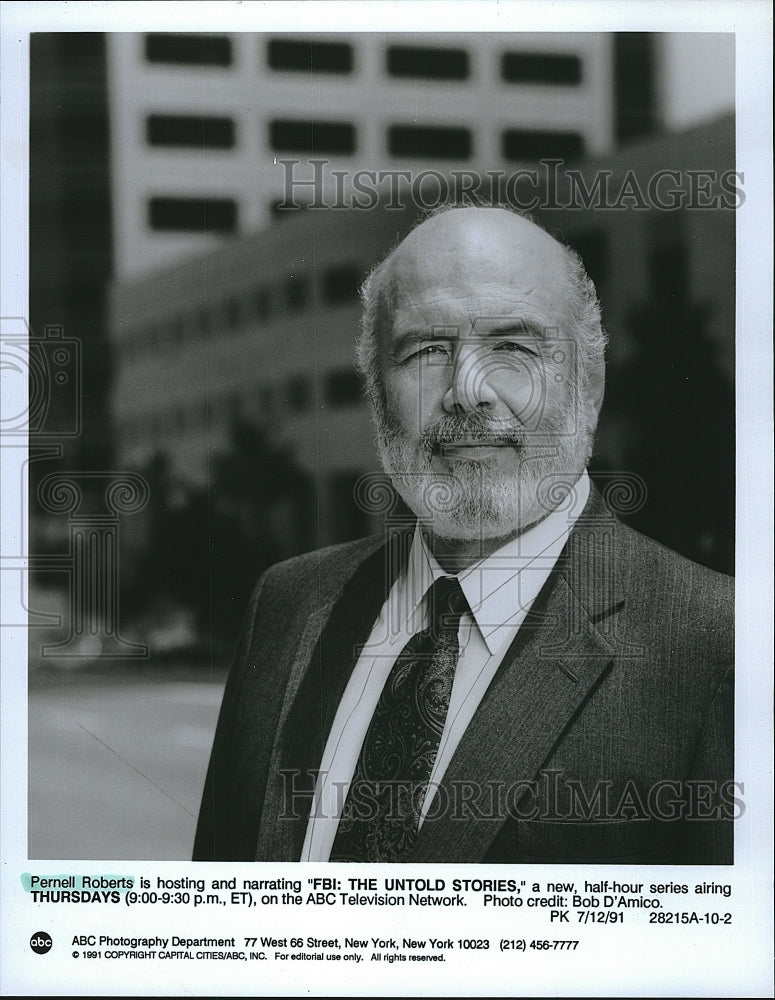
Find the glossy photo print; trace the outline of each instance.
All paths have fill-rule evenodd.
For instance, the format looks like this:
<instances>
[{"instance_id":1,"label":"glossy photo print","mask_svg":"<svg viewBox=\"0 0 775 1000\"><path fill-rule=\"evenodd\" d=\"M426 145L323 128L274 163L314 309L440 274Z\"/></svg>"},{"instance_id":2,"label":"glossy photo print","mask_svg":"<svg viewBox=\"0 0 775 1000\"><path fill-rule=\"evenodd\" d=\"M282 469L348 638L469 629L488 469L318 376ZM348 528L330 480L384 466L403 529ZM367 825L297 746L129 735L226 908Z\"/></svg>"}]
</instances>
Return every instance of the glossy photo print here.
<instances>
[{"instance_id":1,"label":"glossy photo print","mask_svg":"<svg viewBox=\"0 0 775 1000\"><path fill-rule=\"evenodd\" d=\"M4 191L5 232L19 228L24 277L3 249L3 726L18 774L3 790L10 896L26 957L7 982L42 990L58 967L70 989L233 995L304 988L316 995L395 991L579 995L581 980L610 995L680 995L700 980L703 995L765 995L758 914L772 842L761 832L772 801L766 774L769 616L763 614L771 502L770 478L751 493L752 447L765 454L768 300L757 277L772 247L756 73L756 5L743 3L740 25L713 3L702 31L648 3L641 18L609 17L595 4L563 5L564 19L528 5L450 4L444 19L405 4L375 5L367 22L352 5L260 5L126 5L110 25L98 9L26 16L18 3L8 24L22 41L16 129L26 153ZM746 972L730 960L746 940ZM603 945L623 961L600 963Z\"/></svg>"}]
</instances>

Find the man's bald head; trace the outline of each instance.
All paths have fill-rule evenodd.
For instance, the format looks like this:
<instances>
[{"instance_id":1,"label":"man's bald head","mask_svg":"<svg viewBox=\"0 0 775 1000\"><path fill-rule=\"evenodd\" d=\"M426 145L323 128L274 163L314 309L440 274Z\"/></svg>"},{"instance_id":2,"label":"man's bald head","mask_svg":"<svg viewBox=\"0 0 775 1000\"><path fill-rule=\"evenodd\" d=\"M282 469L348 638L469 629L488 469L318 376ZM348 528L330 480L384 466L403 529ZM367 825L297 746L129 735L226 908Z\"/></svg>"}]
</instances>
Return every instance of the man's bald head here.
<instances>
[{"instance_id":1,"label":"man's bald head","mask_svg":"<svg viewBox=\"0 0 775 1000\"><path fill-rule=\"evenodd\" d=\"M498 276L504 280L536 282L548 271L563 274L567 271L565 249L542 229L525 217L501 208L467 208L441 210L414 228L386 259L382 278L389 286L411 277L422 283L434 280L437 272L446 273L450 284L486 283L492 280L496 268L503 273Z\"/></svg>"}]
</instances>

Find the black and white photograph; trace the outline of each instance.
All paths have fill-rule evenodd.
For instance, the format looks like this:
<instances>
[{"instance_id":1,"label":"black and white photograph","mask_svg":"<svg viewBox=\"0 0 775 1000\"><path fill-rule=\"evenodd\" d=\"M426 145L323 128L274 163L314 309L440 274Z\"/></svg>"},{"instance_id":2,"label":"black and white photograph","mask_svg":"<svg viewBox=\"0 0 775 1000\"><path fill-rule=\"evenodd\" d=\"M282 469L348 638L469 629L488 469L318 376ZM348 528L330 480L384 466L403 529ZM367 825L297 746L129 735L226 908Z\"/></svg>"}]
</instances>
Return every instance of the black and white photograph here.
<instances>
[{"instance_id":1,"label":"black and white photograph","mask_svg":"<svg viewBox=\"0 0 775 1000\"><path fill-rule=\"evenodd\" d=\"M3 248L3 551L4 855L16 898L2 920L23 923L33 956L62 942L61 994L93 992L194 993L246 995L407 993L585 995L574 970L609 995L765 996L772 863L771 294L771 123L741 43L765 66L772 48L754 39L772 20L756 3L685 5L633 4L630 17L603 4L408 4L252 4L117 4L114 22L99 4L8 4L3 90L17 102L3 120L4 171L4 233L18 232L19 255ZM27 996L51 981L40 963L24 974L4 954L0 988ZM469 953L476 949L523 952L524 980ZM627 973L600 964L619 947L648 951ZM439 966L401 967L412 942L426 942ZM680 967L693 934L709 965ZM732 967L744 936L748 968ZM327 966L343 947L348 970Z\"/></svg>"}]
</instances>

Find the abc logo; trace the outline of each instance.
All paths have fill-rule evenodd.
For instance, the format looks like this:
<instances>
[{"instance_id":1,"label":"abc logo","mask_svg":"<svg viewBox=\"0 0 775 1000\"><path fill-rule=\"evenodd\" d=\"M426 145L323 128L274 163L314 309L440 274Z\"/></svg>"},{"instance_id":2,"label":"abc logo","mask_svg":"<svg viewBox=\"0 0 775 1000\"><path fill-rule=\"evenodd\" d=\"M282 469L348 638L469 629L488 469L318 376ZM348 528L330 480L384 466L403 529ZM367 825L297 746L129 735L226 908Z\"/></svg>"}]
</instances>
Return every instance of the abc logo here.
<instances>
[{"instance_id":1,"label":"abc logo","mask_svg":"<svg viewBox=\"0 0 775 1000\"><path fill-rule=\"evenodd\" d=\"M49 952L53 943L51 936L46 932L40 931L33 934L30 940L30 948L37 954L45 954Z\"/></svg>"}]
</instances>

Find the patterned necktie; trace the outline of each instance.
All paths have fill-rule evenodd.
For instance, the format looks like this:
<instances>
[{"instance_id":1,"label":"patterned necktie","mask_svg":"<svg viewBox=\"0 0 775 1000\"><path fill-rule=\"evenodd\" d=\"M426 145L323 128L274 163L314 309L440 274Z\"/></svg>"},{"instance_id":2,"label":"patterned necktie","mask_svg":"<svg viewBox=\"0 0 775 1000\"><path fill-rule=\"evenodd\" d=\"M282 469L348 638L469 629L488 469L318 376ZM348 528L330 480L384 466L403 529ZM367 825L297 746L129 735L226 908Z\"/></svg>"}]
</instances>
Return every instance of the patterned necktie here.
<instances>
[{"instance_id":1,"label":"patterned necktie","mask_svg":"<svg viewBox=\"0 0 775 1000\"><path fill-rule=\"evenodd\" d=\"M459 650L458 635L460 618L468 607L457 579L443 576L428 590L431 625L413 636L400 653L387 679L363 743L330 855L330 861L398 862L407 858L417 837L420 815L445 723Z\"/></svg>"}]
</instances>

